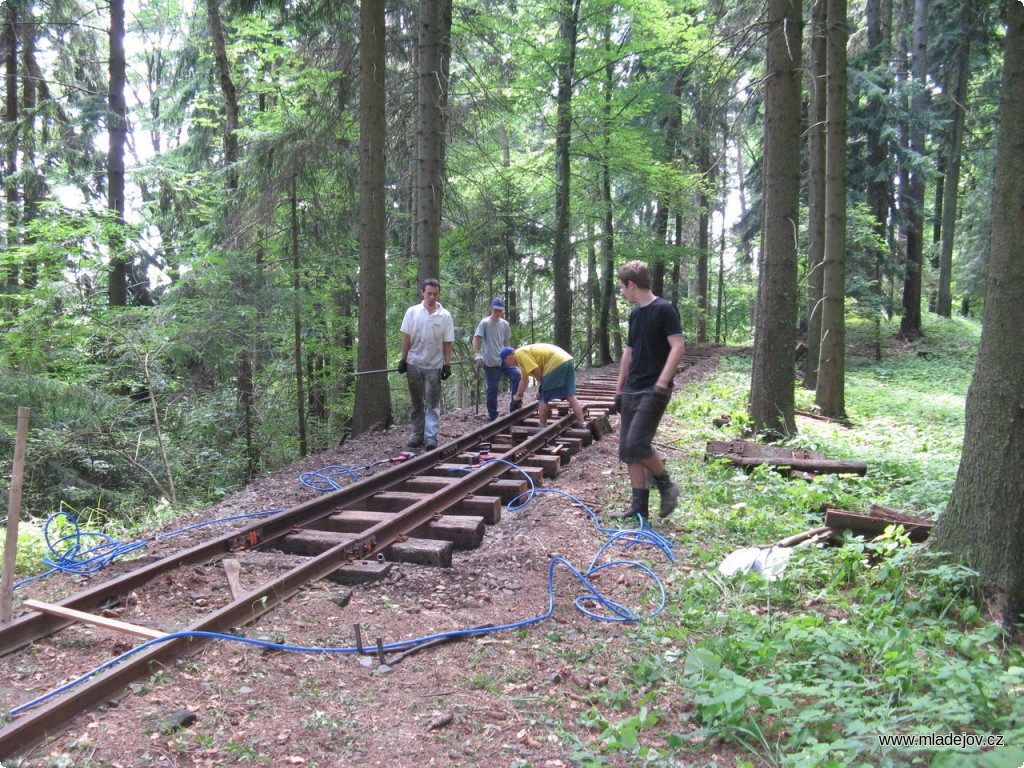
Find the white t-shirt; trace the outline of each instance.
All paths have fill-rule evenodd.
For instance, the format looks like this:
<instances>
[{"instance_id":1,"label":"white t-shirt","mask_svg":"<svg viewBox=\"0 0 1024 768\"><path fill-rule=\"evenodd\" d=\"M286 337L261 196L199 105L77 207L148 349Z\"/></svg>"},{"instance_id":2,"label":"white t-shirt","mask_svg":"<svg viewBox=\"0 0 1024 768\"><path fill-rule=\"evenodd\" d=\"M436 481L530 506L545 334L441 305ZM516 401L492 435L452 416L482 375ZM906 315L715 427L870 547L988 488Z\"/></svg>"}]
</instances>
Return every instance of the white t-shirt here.
<instances>
[{"instance_id":1,"label":"white t-shirt","mask_svg":"<svg viewBox=\"0 0 1024 768\"><path fill-rule=\"evenodd\" d=\"M454 324L450 313L438 302L436 311L431 315L422 302L408 308L402 321L401 332L410 336L411 344L406 360L409 364L421 368L433 370L440 369L444 363L443 342L454 342Z\"/></svg>"}]
</instances>

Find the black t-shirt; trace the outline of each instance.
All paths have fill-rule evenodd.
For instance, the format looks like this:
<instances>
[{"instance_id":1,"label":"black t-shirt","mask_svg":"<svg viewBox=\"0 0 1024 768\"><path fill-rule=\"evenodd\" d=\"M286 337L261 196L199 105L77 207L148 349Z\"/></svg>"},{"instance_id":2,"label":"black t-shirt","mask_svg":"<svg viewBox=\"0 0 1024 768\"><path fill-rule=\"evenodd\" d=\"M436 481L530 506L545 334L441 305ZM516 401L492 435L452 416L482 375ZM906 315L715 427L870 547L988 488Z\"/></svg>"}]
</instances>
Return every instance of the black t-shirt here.
<instances>
[{"instance_id":1,"label":"black t-shirt","mask_svg":"<svg viewBox=\"0 0 1024 768\"><path fill-rule=\"evenodd\" d=\"M682 334L680 316L674 305L664 298L656 297L654 301L643 307L636 305L631 312L628 321L627 346L631 348L632 356L626 382L626 391L638 391L653 387L662 371L670 351L668 337Z\"/></svg>"}]
</instances>

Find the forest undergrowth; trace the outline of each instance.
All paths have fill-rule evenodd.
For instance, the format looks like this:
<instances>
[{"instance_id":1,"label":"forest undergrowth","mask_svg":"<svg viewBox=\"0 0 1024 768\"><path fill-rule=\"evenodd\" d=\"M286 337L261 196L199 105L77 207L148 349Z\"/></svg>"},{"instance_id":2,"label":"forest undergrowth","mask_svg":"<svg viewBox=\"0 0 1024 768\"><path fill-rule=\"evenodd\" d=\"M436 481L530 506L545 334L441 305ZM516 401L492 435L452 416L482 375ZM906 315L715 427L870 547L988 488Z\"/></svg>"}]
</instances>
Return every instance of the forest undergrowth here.
<instances>
[{"instance_id":1,"label":"forest undergrowth","mask_svg":"<svg viewBox=\"0 0 1024 768\"><path fill-rule=\"evenodd\" d=\"M644 704L654 693L677 688L684 709L706 735L739 745L751 755L745 766L1022 766L1024 759L1024 658L1020 644L985 616L977 574L922 545L912 544L902 528L892 528L873 542L847 534L843 546L797 546L782 573L772 581L757 573L726 577L716 567L732 550L769 543L821 525L821 504L864 513L874 503L934 520L942 512L954 481L964 429L964 400L973 370L978 330L970 321L930 319L924 339L917 344L886 343L881 361L856 351L871 349L870 327L852 328L846 386L849 427L798 417L799 432L786 445L823 451L829 458L867 461L866 476L824 475L811 482L790 479L763 467L746 474L722 462L703 462L701 453L708 440L732 439L744 427L751 358L726 357L714 379L679 393L673 401L671 445L684 456L675 463L685 484L665 621L637 626L628 660L637 686L625 717L602 720L607 743L630 744L638 731L672 727ZM711 419L729 414L733 433L726 439ZM798 410L813 410L813 393L798 389ZM915 739L915 747L881 743L894 735Z\"/></svg>"}]
</instances>

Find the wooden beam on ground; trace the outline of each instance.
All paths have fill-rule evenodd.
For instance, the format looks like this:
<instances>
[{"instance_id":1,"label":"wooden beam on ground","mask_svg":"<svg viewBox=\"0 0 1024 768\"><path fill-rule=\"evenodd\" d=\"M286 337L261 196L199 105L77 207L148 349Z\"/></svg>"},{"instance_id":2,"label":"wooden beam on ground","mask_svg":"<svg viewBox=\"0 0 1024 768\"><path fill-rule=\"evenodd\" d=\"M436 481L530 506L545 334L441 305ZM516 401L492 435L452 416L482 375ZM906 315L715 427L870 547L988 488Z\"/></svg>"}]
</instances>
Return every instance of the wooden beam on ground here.
<instances>
[{"instance_id":1,"label":"wooden beam on ground","mask_svg":"<svg viewBox=\"0 0 1024 768\"><path fill-rule=\"evenodd\" d=\"M911 541L919 542L927 539L934 525L932 521L906 515L881 507L873 507L868 515L860 514L826 506L824 522L826 526L842 530L850 529L853 533L872 537L882 534L890 525L903 525Z\"/></svg>"},{"instance_id":2,"label":"wooden beam on ground","mask_svg":"<svg viewBox=\"0 0 1024 768\"><path fill-rule=\"evenodd\" d=\"M482 542L485 531L485 525L482 517L447 515L447 514L418 527L410 532L410 537L449 541L461 548L477 548ZM394 513L387 512L356 510L347 510L312 523L312 529L342 533L359 533L391 517Z\"/></svg>"},{"instance_id":3,"label":"wooden beam on ground","mask_svg":"<svg viewBox=\"0 0 1024 768\"><path fill-rule=\"evenodd\" d=\"M21 604L25 607L44 613L82 623L86 623L115 631L148 639L156 639L165 637L167 633L114 619L38 601L31 599L27 599Z\"/></svg>"}]
</instances>

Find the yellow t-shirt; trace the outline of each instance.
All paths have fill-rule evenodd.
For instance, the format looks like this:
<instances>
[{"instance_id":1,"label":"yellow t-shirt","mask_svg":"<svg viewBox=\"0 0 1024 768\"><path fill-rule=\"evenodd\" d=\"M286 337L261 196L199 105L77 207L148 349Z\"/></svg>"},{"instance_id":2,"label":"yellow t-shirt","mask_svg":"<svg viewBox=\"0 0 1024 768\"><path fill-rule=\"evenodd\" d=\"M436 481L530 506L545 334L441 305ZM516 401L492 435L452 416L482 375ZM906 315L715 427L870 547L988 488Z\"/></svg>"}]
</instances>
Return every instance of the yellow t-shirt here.
<instances>
[{"instance_id":1,"label":"yellow t-shirt","mask_svg":"<svg viewBox=\"0 0 1024 768\"><path fill-rule=\"evenodd\" d=\"M548 374L566 362L573 360L572 356L556 345L544 343L538 343L519 347L515 352L515 358L524 376L529 375L536 369L540 369L542 376Z\"/></svg>"}]
</instances>

